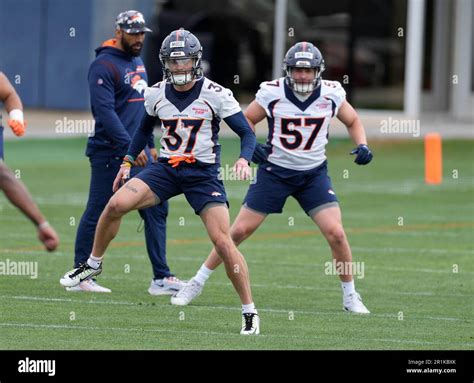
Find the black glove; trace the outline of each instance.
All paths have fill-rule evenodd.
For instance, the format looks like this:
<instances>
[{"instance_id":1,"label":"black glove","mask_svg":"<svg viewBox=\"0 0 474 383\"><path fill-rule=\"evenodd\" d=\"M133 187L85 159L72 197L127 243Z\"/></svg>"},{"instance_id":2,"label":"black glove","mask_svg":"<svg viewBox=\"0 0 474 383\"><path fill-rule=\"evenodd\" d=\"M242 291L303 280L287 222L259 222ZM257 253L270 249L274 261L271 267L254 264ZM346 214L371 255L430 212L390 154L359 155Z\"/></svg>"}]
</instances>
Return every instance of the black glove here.
<instances>
[{"instance_id":1,"label":"black glove","mask_svg":"<svg viewBox=\"0 0 474 383\"><path fill-rule=\"evenodd\" d=\"M361 165L365 165L369 163L372 159L373 155L370 149L367 145L363 144L359 144L357 148L353 149L350 154L355 154L357 155L354 161L356 164Z\"/></svg>"},{"instance_id":2,"label":"black glove","mask_svg":"<svg viewBox=\"0 0 474 383\"><path fill-rule=\"evenodd\" d=\"M254 153L252 157L252 161L256 164L258 164L266 162L270 151L271 150L271 146L267 144L263 144L257 143Z\"/></svg>"}]
</instances>

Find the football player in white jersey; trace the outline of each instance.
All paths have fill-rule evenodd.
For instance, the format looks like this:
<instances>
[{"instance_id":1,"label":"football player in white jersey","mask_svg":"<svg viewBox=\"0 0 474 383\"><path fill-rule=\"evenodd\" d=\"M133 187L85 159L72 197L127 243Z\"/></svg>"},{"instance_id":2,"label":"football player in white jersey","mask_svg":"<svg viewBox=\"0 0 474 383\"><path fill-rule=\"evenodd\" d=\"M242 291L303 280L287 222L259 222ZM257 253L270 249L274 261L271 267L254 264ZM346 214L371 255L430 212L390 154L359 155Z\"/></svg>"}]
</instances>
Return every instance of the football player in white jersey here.
<instances>
[{"instance_id":1,"label":"football player in white jersey","mask_svg":"<svg viewBox=\"0 0 474 383\"><path fill-rule=\"evenodd\" d=\"M256 138L231 91L203 77L201 66L202 47L198 39L188 31L181 29L172 32L163 42L160 52L160 58L163 68L164 80L147 89L144 95L147 114L135 133L122 166L114 182L114 193L101 216L96 230L92 252L86 264L65 274L60 281L64 286L73 286L100 273L102 269L102 261L107 247L118 231L122 216L132 210L141 209L160 203L180 194L184 194L189 203L201 218L217 253L223 260L227 273L240 297L242 304L242 322L241 335L259 335L259 317L252 299L247 266L244 258L235 245L230 235L230 223L227 198L223 183L219 178L220 148L218 141L219 122L223 119L241 138L241 153L233 168L240 178L250 178L249 166L256 144ZM129 180L130 168L146 144L156 123L160 123L163 132L159 160ZM119 190L120 182L127 181Z\"/></svg>"},{"instance_id":2,"label":"football player in white jersey","mask_svg":"<svg viewBox=\"0 0 474 383\"><path fill-rule=\"evenodd\" d=\"M262 224L268 214L281 212L288 196L293 196L308 215L320 229L329 244L339 272L343 293L343 310L353 313L370 314L355 289L352 271L352 253L343 228L340 209L328 175L325 148L328 141L328 129L331 118L335 116L345 124L352 139L357 146L351 153L357 155L355 162L361 166L371 162L372 154L368 146L363 126L356 112L346 99L344 90L338 81L322 80L321 75L324 70L324 61L320 52L312 43L299 42L287 51L284 62L286 76L269 82L262 83L254 101L246 108L245 115L252 128L266 117L268 121L269 132L266 146L258 144L253 159L259 166L255 183L251 184L243 205L231 229L231 235L237 246L248 237ZM221 262L214 249L195 276L171 299L171 304L186 305L201 293L205 282Z\"/></svg>"}]
</instances>

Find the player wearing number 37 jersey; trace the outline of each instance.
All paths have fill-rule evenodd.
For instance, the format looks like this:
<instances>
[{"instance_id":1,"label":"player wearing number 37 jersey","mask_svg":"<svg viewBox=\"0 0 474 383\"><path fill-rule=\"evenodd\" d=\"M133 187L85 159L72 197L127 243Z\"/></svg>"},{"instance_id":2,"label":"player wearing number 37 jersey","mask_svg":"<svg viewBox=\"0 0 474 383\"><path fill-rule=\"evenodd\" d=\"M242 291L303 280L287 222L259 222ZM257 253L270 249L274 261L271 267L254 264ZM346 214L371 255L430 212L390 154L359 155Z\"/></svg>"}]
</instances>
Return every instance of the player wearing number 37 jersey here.
<instances>
[{"instance_id":1,"label":"player wearing number 37 jersey","mask_svg":"<svg viewBox=\"0 0 474 383\"><path fill-rule=\"evenodd\" d=\"M252 235L265 219L268 214L281 212L288 197L293 197L319 228L329 243L336 268L334 272L339 274L343 292L343 307L345 311L361 314L369 313L355 289L352 271L352 254L342 224L340 208L328 174L325 147L328 141L329 124L333 117L339 118L347 127L350 136L358 147L351 152L357 155L355 162L361 166L371 162L372 154L367 145L364 129L355 111L345 98L345 92L339 82L322 80L321 75L324 70L324 61L320 52L312 43L300 42L289 49L284 60L285 77L262 83L255 99L244 112L252 127L266 117L269 131L266 145L257 145L253 159L259 165L256 181L250 186L243 205L231 229L232 238L237 245ZM199 295L211 273L222 262L213 250L196 275L170 301L177 305L186 305ZM294 279L297 275L288 277Z\"/></svg>"},{"instance_id":2,"label":"player wearing number 37 jersey","mask_svg":"<svg viewBox=\"0 0 474 383\"><path fill-rule=\"evenodd\" d=\"M95 236L93 250L87 264L66 274L61 280L61 284L74 285L101 272L104 252L119 229L121 217L131 210L140 209L161 203L183 193L196 214L200 216L219 257L223 260L228 275L241 300L242 306L242 322L241 335L259 335L259 317L252 299L246 262L231 238L227 197L223 183L219 178L220 148L218 141L219 124L222 118L241 139L241 153L234 166L234 170L240 178L248 178L250 174L249 166L256 144L256 138L231 91L203 77L201 66L202 47L198 39L188 31L180 28L166 37L160 50L160 58L164 73L164 80L145 91L144 95L147 114L135 133L120 171L114 182L115 195L111 198L100 218ZM159 160L128 181L131 166L148 141L157 122L163 131ZM119 189L123 180L127 182Z\"/></svg>"}]
</instances>

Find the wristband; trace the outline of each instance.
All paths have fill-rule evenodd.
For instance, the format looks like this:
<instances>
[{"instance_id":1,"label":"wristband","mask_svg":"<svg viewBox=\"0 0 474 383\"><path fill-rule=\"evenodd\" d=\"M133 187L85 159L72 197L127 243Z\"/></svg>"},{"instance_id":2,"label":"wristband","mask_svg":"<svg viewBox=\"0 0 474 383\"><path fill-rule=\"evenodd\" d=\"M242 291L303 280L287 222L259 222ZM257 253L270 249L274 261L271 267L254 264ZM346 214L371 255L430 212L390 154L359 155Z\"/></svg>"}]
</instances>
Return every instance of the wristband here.
<instances>
[{"instance_id":1,"label":"wristband","mask_svg":"<svg viewBox=\"0 0 474 383\"><path fill-rule=\"evenodd\" d=\"M36 227L40 230L44 230L42 229L49 228L51 226L48 221L45 221L40 224Z\"/></svg>"},{"instance_id":2,"label":"wristband","mask_svg":"<svg viewBox=\"0 0 474 383\"><path fill-rule=\"evenodd\" d=\"M24 123L24 118L23 111L19 109L14 109L9 112L9 118L12 120L16 120L22 122L20 123Z\"/></svg>"},{"instance_id":3,"label":"wristband","mask_svg":"<svg viewBox=\"0 0 474 383\"><path fill-rule=\"evenodd\" d=\"M126 155L123 159L123 164L121 165L128 164L129 164L129 167L132 167L134 162L135 162L135 158L134 157L130 155Z\"/></svg>"}]
</instances>

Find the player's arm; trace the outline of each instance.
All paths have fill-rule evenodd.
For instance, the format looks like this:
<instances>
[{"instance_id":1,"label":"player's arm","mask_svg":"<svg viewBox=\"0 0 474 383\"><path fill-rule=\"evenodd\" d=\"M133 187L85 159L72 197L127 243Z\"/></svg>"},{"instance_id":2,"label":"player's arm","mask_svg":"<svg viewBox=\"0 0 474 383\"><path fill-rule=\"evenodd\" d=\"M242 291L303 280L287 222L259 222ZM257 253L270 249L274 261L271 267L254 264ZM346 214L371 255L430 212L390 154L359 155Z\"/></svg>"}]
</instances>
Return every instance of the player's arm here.
<instances>
[{"instance_id":1,"label":"player's arm","mask_svg":"<svg viewBox=\"0 0 474 383\"><path fill-rule=\"evenodd\" d=\"M245 116L252 130L255 132L255 125L259 123L261 121L266 117L266 113L265 111L255 99L254 101L253 101L249 104L244 113Z\"/></svg>"},{"instance_id":2,"label":"player's arm","mask_svg":"<svg viewBox=\"0 0 474 383\"><path fill-rule=\"evenodd\" d=\"M250 126L254 132L256 131L255 126L267 116L265 109L255 100L249 104L244 113L245 116ZM268 151L269 146L265 144L257 143L253 154L252 161L257 164L265 162L268 156L269 150Z\"/></svg>"},{"instance_id":3,"label":"player's arm","mask_svg":"<svg viewBox=\"0 0 474 383\"><path fill-rule=\"evenodd\" d=\"M342 104L337 115L338 119L345 124L349 134L352 140L357 147L350 153L357 155L354 162L360 165L364 165L368 163L372 160L373 154L368 146L364 127L357 113L350 103L346 99Z\"/></svg>"},{"instance_id":4,"label":"player's arm","mask_svg":"<svg viewBox=\"0 0 474 383\"><path fill-rule=\"evenodd\" d=\"M251 128L243 113L241 111L228 117L224 118L224 120L231 129L240 137L241 143L241 151L238 159L244 159L250 162L252 157L253 152L255 148L256 143L256 139L255 134Z\"/></svg>"},{"instance_id":5,"label":"player's arm","mask_svg":"<svg viewBox=\"0 0 474 383\"><path fill-rule=\"evenodd\" d=\"M114 76L110 69L101 62L97 62L91 65L89 73L89 85L91 104L96 115L102 123L104 127L114 144L120 149L126 150L130 143L130 136L115 111L115 89Z\"/></svg>"},{"instance_id":6,"label":"player's arm","mask_svg":"<svg viewBox=\"0 0 474 383\"><path fill-rule=\"evenodd\" d=\"M6 76L0 71L0 101L2 101L4 105L6 110L9 114L9 119L8 123L15 135L22 136L25 132L26 124L24 120L23 111L23 106L20 98L12 85Z\"/></svg>"},{"instance_id":7,"label":"player's arm","mask_svg":"<svg viewBox=\"0 0 474 383\"><path fill-rule=\"evenodd\" d=\"M158 152L156 148L155 141L155 137L153 131L148 140L148 144L147 145L150 150L151 155L154 161L156 161L158 158Z\"/></svg>"},{"instance_id":8,"label":"player's arm","mask_svg":"<svg viewBox=\"0 0 474 383\"><path fill-rule=\"evenodd\" d=\"M126 155L113 184L113 192L117 191L121 184L130 177L130 168L134 165L142 166L140 163L139 156L143 154L143 150L153 135L154 126L161 123L160 119L156 116L152 116L147 113L145 113L139 126L133 136Z\"/></svg>"},{"instance_id":9,"label":"player's arm","mask_svg":"<svg viewBox=\"0 0 474 383\"><path fill-rule=\"evenodd\" d=\"M350 103L346 99L339 109L337 116L340 121L344 123L352 140L356 146L363 144L367 145L367 141L364 128L360 119L357 113Z\"/></svg>"},{"instance_id":10,"label":"player's arm","mask_svg":"<svg viewBox=\"0 0 474 383\"><path fill-rule=\"evenodd\" d=\"M0 190L3 190L6 196L12 204L21 210L34 224L37 228L38 232L38 237L48 251L53 251L58 247L59 239L54 229L49 224L33 200L30 194L24 184L16 178L9 168L0 160Z\"/></svg>"},{"instance_id":11,"label":"player's arm","mask_svg":"<svg viewBox=\"0 0 474 383\"><path fill-rule=\"evenodd\" d=\"M155 125L160 123L160 119L156 116L152 116L147 113L145 113L141 121L140 125L134 133L130 144L127 153L127 157L129 157L135 161L139 155L143 150L148 143L149 146L153 139L153 133Z\"/></svg>"},{"instance_id":12,"label":"player's arm","mask_svg":"<svg viewBox=\"0 0 474 383\"><path fill-rule=\"evenodd\" d=\"M250 175L250 171L249 164L252 158L256 143L256 139L255 135L243 113L240 111L223 119L231 129L240 137L241 143L241 149L239 157L233 168L240 179L248 179Z\"/></svg>"}]
</instances>

